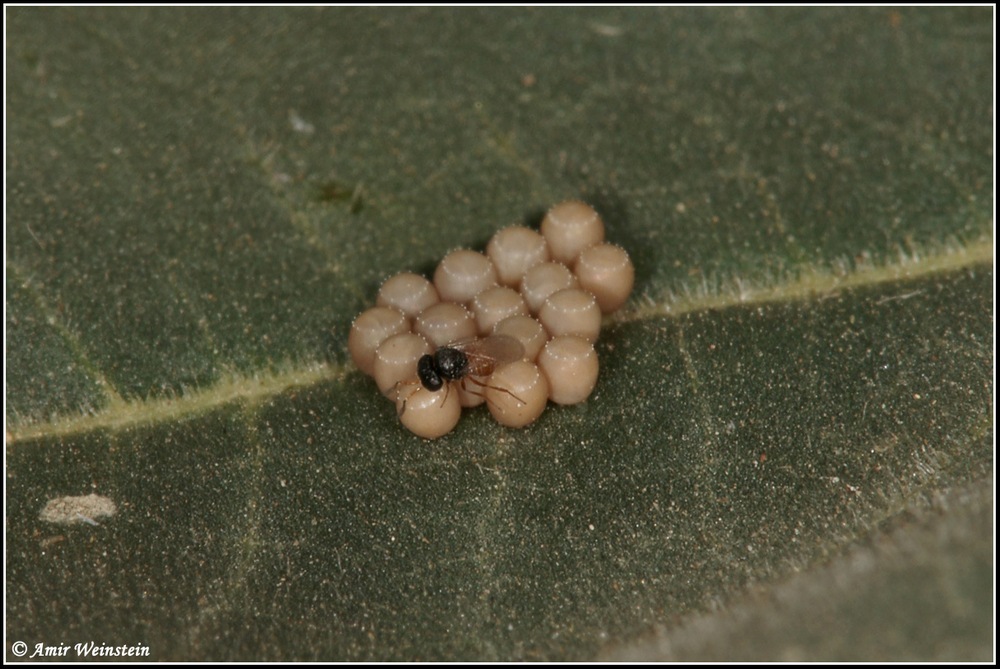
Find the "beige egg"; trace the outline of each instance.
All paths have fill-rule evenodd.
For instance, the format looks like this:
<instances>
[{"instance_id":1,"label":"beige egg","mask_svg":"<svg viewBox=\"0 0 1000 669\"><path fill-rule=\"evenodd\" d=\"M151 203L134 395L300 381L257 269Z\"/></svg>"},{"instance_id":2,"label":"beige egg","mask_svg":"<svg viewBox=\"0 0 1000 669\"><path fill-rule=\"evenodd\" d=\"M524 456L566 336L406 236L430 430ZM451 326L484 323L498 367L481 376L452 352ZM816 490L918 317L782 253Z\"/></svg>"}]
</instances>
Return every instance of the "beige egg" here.
<instances>
[{"instance_id":1,"label":"beige egg","mask_svg":"<svg viewBox=\"0 0 1000 669\"><path fill-rule=\"evenodd\" d=\"M548 244L550 254L553 260L572 265L582 250L590 246L604 241L604 224L597 212L588 204L574 200L554 205L547 213L541 224L541 232Z\"/></svg>"},{"instance_id":2,"label":"beige egg","mask_svg":"<svg viewBox=\"0 0 1000 669\"><path fill-rule=\"evenodd\" d=\"M451 302L439 302L420 313L415 320L413 331L425 337L436 349L458 340L476 336L477 332L475 321L473 315L461 305Z\"/></svg>"},{"instance_id":3,"label":"beige egg","mask_svg":"<svg viewBox=\"0 0 1000 669\"><path fill-rule=\"evenodd\" d=\"M364 373L371 376L374 370L375 351L382 342L394 335L410 331L410 322L404 314L395 308L385 307L374 307L365 311L354 320L348 338L348 350L354 364Z\"/></svg>"},{"instance_id":4,"label":"beige egg","mask_svg":"<svg viewBox=\"0 0 1000 669\"><path fill-rule=\"evenodd\" d=\"M576 277L566 265L556 262L546 262L533 267L525 274L520 290L531 314L537 314L548 297L554 293L567 288L578 287L579 283Z\"/></svg>"},{"instance_id":5,"label":"beige egg","mask_svg":"<svg viewBox=\"0 0 1000 669\"><path fill-rule=\"evenodd\" d=\"M407 386L401 389L396 400L397 412L403 425L416 435L426 439L435 439L452 431L457 424L461 414L461 408L458 392L447 392L447 387L433 392L418 384Z\"/></svg>"},{"instance_id":6,"label":"beige egg","mask_svg":"<svg viewBox=\"0 0 1000 669\"><path fill-rule=\"evenodd\" d=\"M496 266L499 284L517 289L524 275L531 267L549 260L549 253L547 243L542 235L535 231L522 226L510 226L497 232L490 241L486 250L487 255Z\"/></svg>"},{"instance_id":7,"label":"beige egg","mask_svg":"<svg viewBox=\"0 0 1000 669\"><path fill-rule=\"evenodd\" d=\"M520 341L524 348L524 359L534 362L549 338L548 334L540 322L530 316L522 315L517 315L506 318L494 327L494 334L511 336Z\"/></svg>"},{"instance_id":8,"label":"beige egg","mask_svg":"<svg viewBox=\"0 0 1000 669\"><path fill-rule=\"evenodd\" d=\"M497 284L497 272L491 260L483 254L464 249L451 252L440 262L434 274L434 284L441 299L448 302L465 303L470 302L477 294L488 288Z\"/></svg>"},{"instance_id":9,"label":"beige egg","mask_svg":"<svg viewBox=\"0 0 1000 669\"><path fill-rule=\"evenodd\" d=\"M602 315L596 300L592 294L579 288L569 288L554 293L547 299L538 314L538 318L551 337L566 335L577 335L591 342L597 341L600 331Z\"/></svg>"},{"instance_id":10,"label":"beige egg","mask_svg":"<svg viewBox=\"0 0 1000 669\"><path fill-rule=\"evenodd\" d=\"M522 360L504 366L498 369L491 375L486 393L487 405L491 414L500 424L510 427L521 427L529 424L536 420L544 410L549 396L549 390L547 380L535 364Z\"/></svg>"},{"instance_id":11,"label":"beige egg","mask_svg":"<svg viewBox=\"0 0 1000 669\"><path fill-rule=\"evenodd\" d=\"M416 317L419 313L440 301L436 288L428 279L416 274L407 272L395 275L384 282L379 291L376 302L377 306L384 306L396 308L410 318Z\"/></svg>"},{"instance_id":12,"label":"beige egg","mask_svg":"<svg viewBox=\"0 0 1000 669\"><path fill-rule=\"evenodd\" d=\"M460 399L460 403L463 408L472 408L481 405L486 401L485 386L488 382L488 377L479 377L467 376L459 381L452 382L452 388L456 390Z\"/></svg>"},{"instance_id":13,"label":"beige egg","mask_svg":"<svg viewBox=\"0 0 1000 669\"><path fill-rule=\"evenodd\" d=\"M554 337L545 346L538 358L538 365L548 382L550 399L557 404L566 405L576 404L587 399L594 389L598 378L599 366L598 356L591 343L583 338L573 335Z\"/></svg>"},{"instance_id":14,"label":"beige egg","mask_svg":"<svg viewBox=\"0 0 1000 669\"><path fill-rule=\"evenodd\" d=\"M589 247L582 251L573 268L581 287L594 295L603 313L607 314L616 310L624 304L633 289L635 274L634 267L625 249L612 244L604 243Z\"/></svg>"},{"instance_id":15,"label":"beige egg","mask_svg":"<svg viewBox=\"0 0 1000 669\"><path fill-rule=\"evenodd\" d=\"M376 350L373 376L381 392L395 401L397 385L410 383L417 379L417 362L423 355L432 353L434 349L424 337L413 333L401 333L393 336L384 341Z\"/></svg>"},{"instance_id":16,"label":"beige egg","mask_svg":"<svg viewBox=\"0 0 1000 669\"><path fill-rule=\"evenodd\" d=\"M478 335L484 336L492 332L495 325L506 318L516 315L528 315L528 309L522 296L514 289L503 286L494 286L479 293L471 302L471 309L476 321Z\"/></svg>"}]
</instances>

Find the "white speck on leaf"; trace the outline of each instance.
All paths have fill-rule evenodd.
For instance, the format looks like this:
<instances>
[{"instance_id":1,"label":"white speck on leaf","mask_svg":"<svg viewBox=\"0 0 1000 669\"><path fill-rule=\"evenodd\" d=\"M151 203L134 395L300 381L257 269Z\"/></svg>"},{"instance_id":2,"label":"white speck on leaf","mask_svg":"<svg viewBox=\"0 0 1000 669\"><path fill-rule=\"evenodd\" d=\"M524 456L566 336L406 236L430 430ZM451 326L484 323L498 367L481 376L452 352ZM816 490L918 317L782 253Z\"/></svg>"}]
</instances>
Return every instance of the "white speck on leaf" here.
<instances>
[{"instance_id":1,"label":"white speck on leaf","mask_svg":"<svg viewBox=\"0 0 1000 669\"><path fill-rule=\"evenodd\" d=\"M315 131L315 126L304 119L293 110L289 110L288 116L293 130L296 132L304 134L313 134Z\"/></svg>"},{"instance_id":2,"label":"white speck on leaf","mask_svg":"<svg viewBox=\"0 0 1000 669\"><path fill-rule=\"evenodd\" d=\"M607 37L619 37L626 31L621 27L610 24L596 22L592 22L590 25L591 30L597 34Z\"/></svg>"},{"instance_id":3,"label":"white speck on leaf","mask_svg":"<svg viewBox=\"0 0 1000 669\"><path fill-rule=\"evenodd\" d=\"M115 504L110 498L94 494L84 496L68 496L51 499L42 510L39 515L40 520L47 522L64 525L83 524L98 525L98 520L112 517L118 512Z\"/></svg>"}]
</instances>

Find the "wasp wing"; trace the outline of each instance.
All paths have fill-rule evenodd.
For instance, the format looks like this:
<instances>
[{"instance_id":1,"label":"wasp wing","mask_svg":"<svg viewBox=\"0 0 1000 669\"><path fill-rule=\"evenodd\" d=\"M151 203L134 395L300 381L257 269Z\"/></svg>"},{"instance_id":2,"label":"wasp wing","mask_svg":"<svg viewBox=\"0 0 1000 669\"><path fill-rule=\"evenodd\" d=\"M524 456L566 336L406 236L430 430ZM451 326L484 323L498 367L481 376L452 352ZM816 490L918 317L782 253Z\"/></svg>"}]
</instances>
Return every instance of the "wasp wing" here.
<instances>
[{"instance_id":1,"label":"wasp wing","mask_svg":"<svg viewBox=\"0 0 1000 669\"><path fill-rule=\"evenodd\" d=\"M486 337L462 340L448 345L466 354L469 362L469 374L476 376L485 376L490 374L498 367L522 359L524 355L524 348L520 341L513 337L505 335L491 335Z\"/></svg>"}]
</instances>

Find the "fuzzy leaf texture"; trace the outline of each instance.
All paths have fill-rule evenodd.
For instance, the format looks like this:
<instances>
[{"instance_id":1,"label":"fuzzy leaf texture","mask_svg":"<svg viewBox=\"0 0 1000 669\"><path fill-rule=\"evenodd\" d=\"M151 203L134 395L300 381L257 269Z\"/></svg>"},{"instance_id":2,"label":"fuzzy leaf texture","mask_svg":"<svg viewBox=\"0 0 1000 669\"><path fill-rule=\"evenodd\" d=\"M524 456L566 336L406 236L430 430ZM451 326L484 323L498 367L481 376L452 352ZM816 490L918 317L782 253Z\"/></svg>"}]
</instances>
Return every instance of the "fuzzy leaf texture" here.
<instances>
[{"instance_id":1,"label":"fuzzy leaf texture","mask_svg":"<svg viewBox=\"0 0 1000 669\"><path fill-rule=\"evenodd\" d=\"M993 409L993 9L827 9L9 8L7 14L6 504L7 660L14 660L11 643L146 645L152 660L988 660L992 657ZM636 293L601 331L599 386L585 405L550 408L527 430L502 429L481 409L466 414L453 433L432 443L415 438L346 355L346 331L386 277L401 271L430 272L446 251L481 247L503 225L537 224L546 207L572 197L593 203L637 267Z\"/></svg>"}]
</instances>

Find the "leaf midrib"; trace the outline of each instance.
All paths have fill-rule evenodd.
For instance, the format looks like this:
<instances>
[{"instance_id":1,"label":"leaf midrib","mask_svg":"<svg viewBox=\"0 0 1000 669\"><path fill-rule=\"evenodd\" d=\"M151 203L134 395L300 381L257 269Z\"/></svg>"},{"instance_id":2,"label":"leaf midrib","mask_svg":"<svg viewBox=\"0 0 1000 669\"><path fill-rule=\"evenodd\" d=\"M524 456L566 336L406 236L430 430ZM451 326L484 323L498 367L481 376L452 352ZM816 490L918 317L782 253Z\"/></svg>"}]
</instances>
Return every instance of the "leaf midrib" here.
<instances>
[{"instance_id":1,"label":"leaf midrib","mask_svg":"<svg viewBox=\"0 0 1000 669\"><path fill-rule=\"evenodd\" d=\"M816 299L825 299L841 291L914 280L983 265L992 266L994 261L994 240L985 238L966 245L942 248L927 254L901 252L898 262L882 264L856 264L848 270L841 267L809 267L784 282L757 285L735 278L718 287L695 286L666 291L656 298L634 298L628 307L605 320L605 325L637 322L709 310L721 310L756 304L804 302ZM7 446L52 438L66 437L101 430L114 432L139 426L182 420L201 415L232 402L260 402L293 388L306 387L342 378L355 370L353 365L316 362L306 366L288 366L275 371L251 376L234 374L209 386L178 397L164 397L142 400L126 400L111 394L106 409L93 414L60 417L48 422L29 422L19 426L7 426ZM904 299L916 295L911 291L886 300Z\"/></svg>"}]
</instances>

